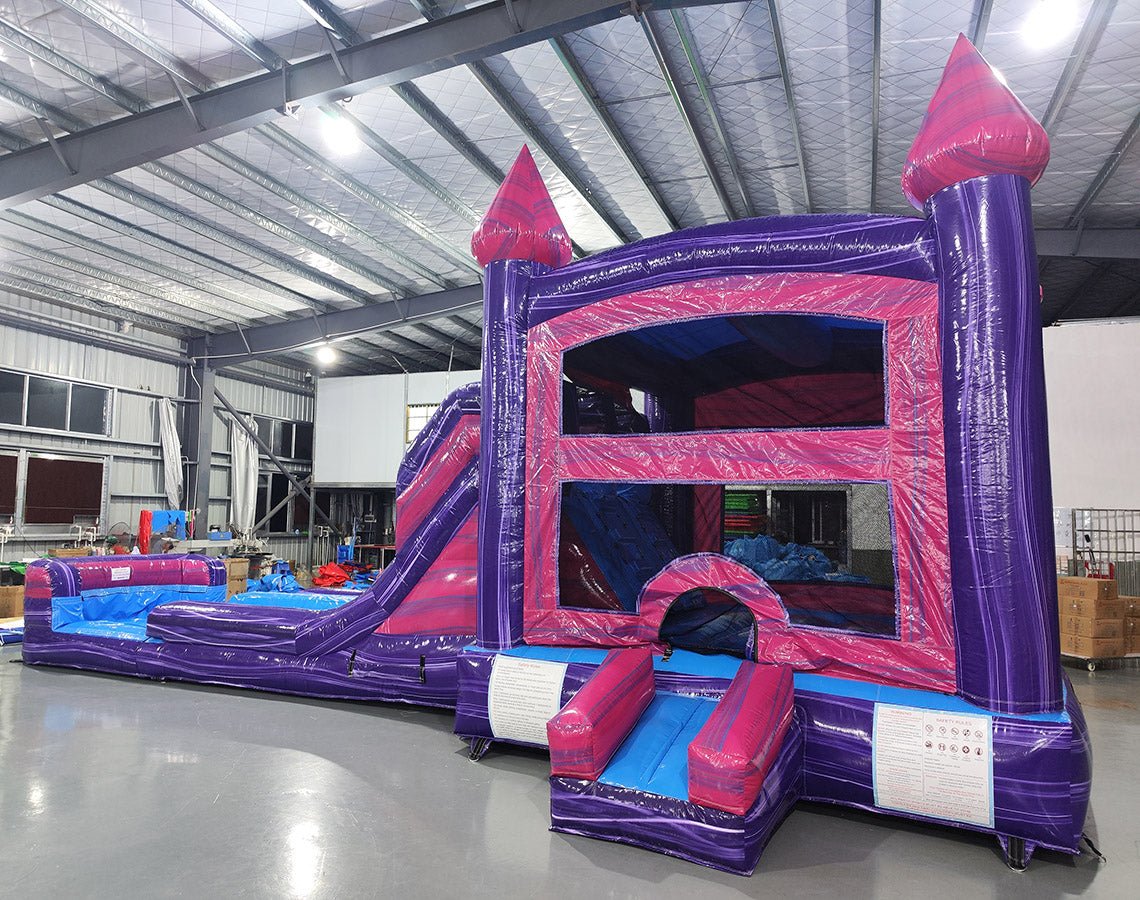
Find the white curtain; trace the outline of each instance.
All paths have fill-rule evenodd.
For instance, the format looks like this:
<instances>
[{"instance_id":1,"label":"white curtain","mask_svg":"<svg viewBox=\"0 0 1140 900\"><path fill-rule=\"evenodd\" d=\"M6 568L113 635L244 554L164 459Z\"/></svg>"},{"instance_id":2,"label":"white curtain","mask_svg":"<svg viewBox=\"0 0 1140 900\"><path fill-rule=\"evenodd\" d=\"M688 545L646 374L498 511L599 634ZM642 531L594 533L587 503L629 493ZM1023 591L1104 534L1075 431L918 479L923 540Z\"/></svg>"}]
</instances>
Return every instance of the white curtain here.
<instances>
[{"instance_id":1,"label":"white curtain","mask_svg":"<svg viewBox=\"0 0 1140 900\"><path fill-rule=\"evenodd\" d=\"M178 434L175 404L168 398L159 398L158 408L159 426L163 463L165 492L170 509L177 510L182 508L183 471L180 440Z\"/></svg>"},{"instance_id":2,"label":"white curtain","mask_svg":"<svg viewBox=\"0 0 1140 900\"><path fill-rule=\"evenodd\" d=\"M252 438L241 426L238 422L234 421L230 426L231 468L231 523L238 532L248 536L254 528L259 465L258 450ZM252 417L244 417L250 428L256 427Z\"/></svg>"}]
</instances>

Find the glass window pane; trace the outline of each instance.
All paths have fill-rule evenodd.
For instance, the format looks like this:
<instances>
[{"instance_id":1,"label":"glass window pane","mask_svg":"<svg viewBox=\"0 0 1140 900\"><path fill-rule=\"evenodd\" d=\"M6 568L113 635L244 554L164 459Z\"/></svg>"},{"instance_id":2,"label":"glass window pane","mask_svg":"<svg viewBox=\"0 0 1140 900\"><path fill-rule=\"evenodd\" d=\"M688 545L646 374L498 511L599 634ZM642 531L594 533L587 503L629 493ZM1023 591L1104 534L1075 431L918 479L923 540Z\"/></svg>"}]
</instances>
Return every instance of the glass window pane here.
<instances>
[{"instance_id":1,"label":"glass window pane","mask_svg":"<svg viewBox=\"0 0 1140 900\"><path fill-rule=\"evenodd\" d=\"M102 462L75 459L31 456L28 461L28 470L25 505L25 523L30 524L72 524L77 517L97 517L100 513L104 467Z\"/></svg>"},{"instance_id":2,"label":"glass window pane","mask_svg":"<svg viewBox=\"0 0 1140 900\"><path fill-rule=\"evenodd\" d=\"M106 422L110 392L103 388L74 384L72 390L70 425L70 431L96 434L106 434Z\"/></svg>"},{"instance_id":3,"label":"glass window pane","mask_svg":"<svg viewBox=\"0 0 1140 900\"><path fill-rule=\"evenodd\" d=\"M53 379L29 376L28 381L28 397L27 426L65 430L67 425L67 407L68 383Z\"/></svg>"},{"instance_id":4,"label":"glass window pane","mask_svg":"<svg viewBox=\"0 0 1140 900\"><path fill-rule=\"evenodd\" d=\"M24 383L24 375L8 372L0 372L0 423L13 424L22 425Z\"/></svg>"},{"instance_id":5,"label":"glass window pane","mask_svg":"<svg viewBox=\"0 0 1140 900\"><path fill-rule=\"evenodd\" d=\"M0 520L5 521L15 513L17 466L17 457L13 455L0 455Z\"/></svg>"},{"instance_id":6,"label":"glass window pane","mask_svg":"<svg viewBox=\"0 0 1140 900\"><path fill-rule=\"evenodd\" d=\"M296 459L312 460L313 456L313 425L310 423L300 423L294 423L295 436L294 443L294 455Z\"/></svg>"},{"instance_id":7,"label":"glass window pane","mask_svg":"<svg viewBox=\"0 0 1140 900\"><path fill-rule=\"evenodd\" d=\"M272 424L273 430L273 440L271 444L274 454L286 458L292 458L292 423L278 421L274 420Z\"/></svg>"}]
</instances>

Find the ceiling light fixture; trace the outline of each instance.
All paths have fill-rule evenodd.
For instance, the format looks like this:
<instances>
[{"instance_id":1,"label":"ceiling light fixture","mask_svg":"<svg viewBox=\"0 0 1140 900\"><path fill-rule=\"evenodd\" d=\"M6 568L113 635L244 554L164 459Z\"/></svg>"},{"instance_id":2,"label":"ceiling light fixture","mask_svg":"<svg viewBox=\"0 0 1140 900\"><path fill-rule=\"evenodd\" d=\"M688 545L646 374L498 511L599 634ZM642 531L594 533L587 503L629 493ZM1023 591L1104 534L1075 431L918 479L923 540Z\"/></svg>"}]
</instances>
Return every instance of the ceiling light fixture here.
<instances>
[{"instance_id":1,"label":"ceiling light fixture","mask_svg":"<svg viewBox=\"0 0 1140 900\"><path fill-rule=\"evenodd\" d=\"M1040 0L1033 7L1023 22L1020 31L1023 40L1032 48L1042 50L1050 48L1060 43L1077 28L1079 16L1078 3L1074 0Z\"/></svg>"},{"instance_id":2,"label":"ceiling light fixture","mask_svg":"<svg viewBox=\"0 0 1140 900\"><path fill-rule=\"evenodd\" d=\"M351 155L359 151L362 146L361 138L354 124L338 111L324 111L324 117L322 123L322 135L327 147L332 154L339 156Z\"/></svg>"},{"instance_id":3,"label":"ceiling light fixture","mask_svg":"<svg viewBox=\"0 0 1140 900\"><path fill-rule=\"evenodd\" d=\"M330 365L336 361L338 357L337 351L332 346L327 343L323 343L317 347L315 354L316 360L322 365Z\"/></svg>"}]
</instances>

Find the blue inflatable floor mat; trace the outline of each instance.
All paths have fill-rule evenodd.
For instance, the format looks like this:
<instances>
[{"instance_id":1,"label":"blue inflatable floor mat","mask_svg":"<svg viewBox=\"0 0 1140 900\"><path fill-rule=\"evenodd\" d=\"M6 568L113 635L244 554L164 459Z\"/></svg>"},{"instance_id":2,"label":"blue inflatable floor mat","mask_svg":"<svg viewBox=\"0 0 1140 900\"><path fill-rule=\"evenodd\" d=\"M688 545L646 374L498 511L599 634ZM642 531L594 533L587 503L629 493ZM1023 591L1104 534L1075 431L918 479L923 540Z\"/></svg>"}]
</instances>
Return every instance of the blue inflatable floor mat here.
<instances>
[{"instance_id":1,"label":"blue inflatable floor mat","mask_svg":"<svg viewBox=\"0 0 1140 900\"><path fill-rule=\"evenodd\" d=\"M687 757L689 745L711 715L718 702L713 699L658 692L598 780L604 784L640 790L645 792L688 801Z\"/></svg>"}]
</instances>

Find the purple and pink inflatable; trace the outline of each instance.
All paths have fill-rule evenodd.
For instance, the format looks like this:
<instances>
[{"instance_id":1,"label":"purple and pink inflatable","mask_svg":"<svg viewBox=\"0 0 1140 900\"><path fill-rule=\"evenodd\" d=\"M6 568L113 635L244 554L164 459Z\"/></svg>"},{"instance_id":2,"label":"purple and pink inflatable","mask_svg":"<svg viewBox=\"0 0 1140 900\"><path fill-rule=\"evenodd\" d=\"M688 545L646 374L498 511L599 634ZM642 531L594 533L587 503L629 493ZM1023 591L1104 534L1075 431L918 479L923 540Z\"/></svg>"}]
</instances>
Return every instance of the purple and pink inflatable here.
<instances>
[{"instance_id":1,"label":"purple and pink inflatable","mask_svg":"<svg viewBox=\"0 0 1140 900\"><path fill-rule=\"evenodd\" d=\"M354 598L279 606L223 602L224 570L201 556L45 560L28 570L25 662L341 698L392 700L456 707L456 726L477 759L493 741L550 748L553 830L628 843L742 874L752 872L770 835L801 798L995 834L1011 867L1024 868L1036 847L1079 854L1092 761L1080 707L1060 667L1039 299L1029 193L1049 158L1046 134L964 37L959 39L906 165L903 190L924 216L820 215L754 219L679 231L572 262L570 240L525 147L472 241L485 275L483 382L453 393L414 444L399 472L397 558L370 590Z\"/></svg>"}]
</instances>

